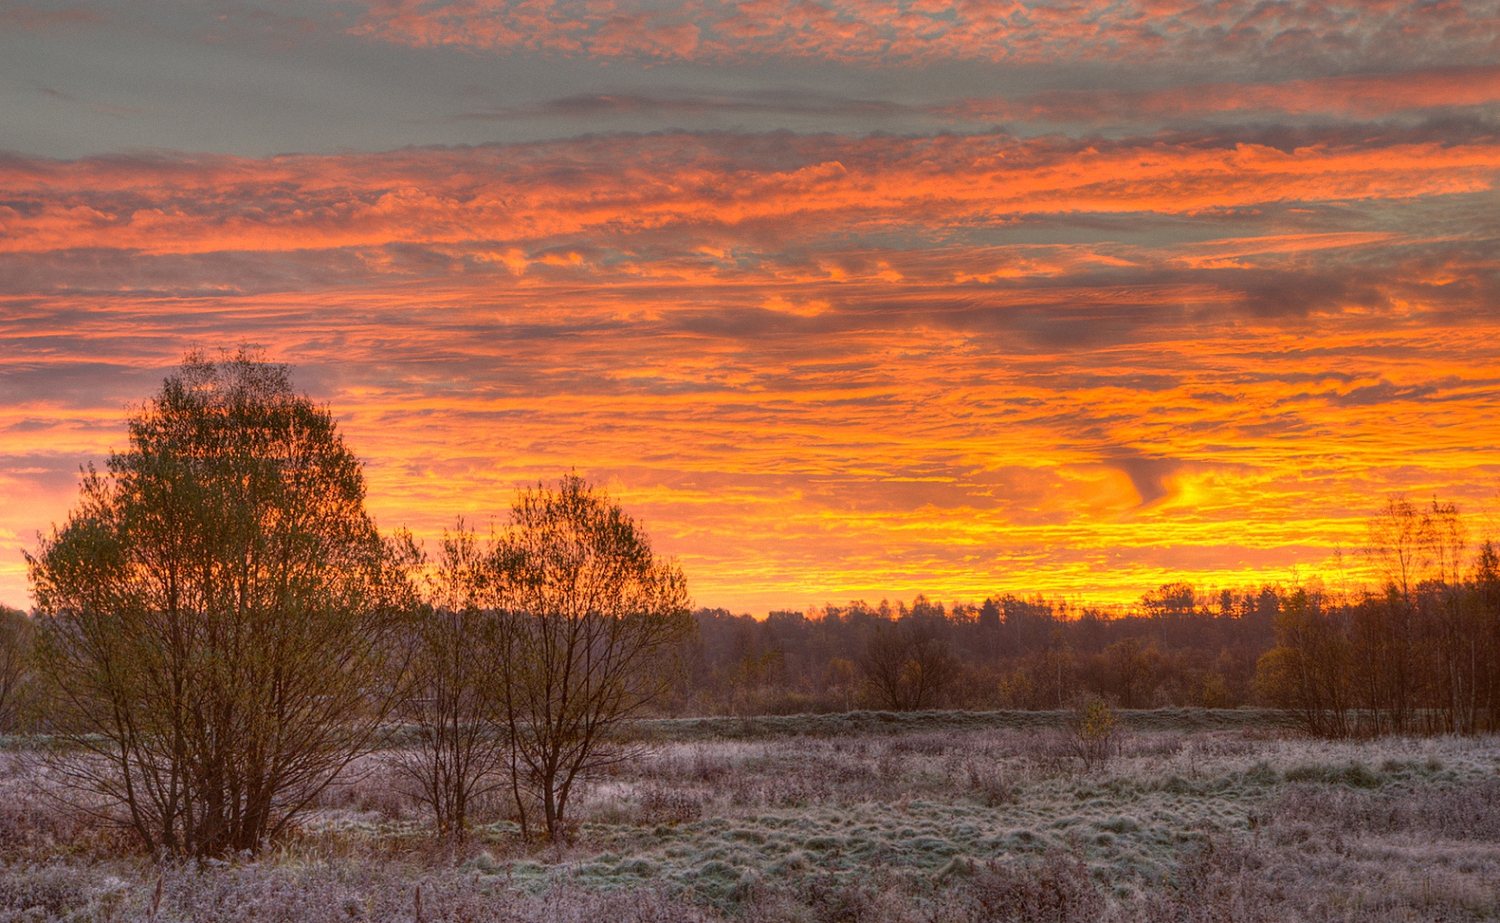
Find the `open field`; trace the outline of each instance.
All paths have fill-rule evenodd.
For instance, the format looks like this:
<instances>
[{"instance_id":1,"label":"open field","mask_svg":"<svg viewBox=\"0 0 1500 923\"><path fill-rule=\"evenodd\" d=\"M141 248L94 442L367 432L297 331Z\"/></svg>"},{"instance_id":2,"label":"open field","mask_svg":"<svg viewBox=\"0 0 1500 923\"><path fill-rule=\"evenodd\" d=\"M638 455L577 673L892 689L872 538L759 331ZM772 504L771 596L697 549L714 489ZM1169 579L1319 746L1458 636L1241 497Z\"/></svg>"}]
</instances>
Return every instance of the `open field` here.
<instances>
[{"instance_id":1,"label":"open field","mask_svg":"<svg viewBox=\"0 0 1500 923\"><path fill-rule=\"evenodd\" d=\"M572 843L527 850L498 802L471 844L452 852L433 843L425 820L378 754L325 796L294 836L255 863L157 868L114 835L91 828L48 799L44 774L21 747L5 752L0 810L0 920L682 920L930 921L1155 920L1466 920L1500 915L1500 741L1493 737L1327 742L1296 738L1268 712L1133 712L1116 754L1104 768L1084 773L1053 713L955 713L658 721L639 727L650 748L614 775L592 781L576 808Z\"/></svg>"}]
</instances>

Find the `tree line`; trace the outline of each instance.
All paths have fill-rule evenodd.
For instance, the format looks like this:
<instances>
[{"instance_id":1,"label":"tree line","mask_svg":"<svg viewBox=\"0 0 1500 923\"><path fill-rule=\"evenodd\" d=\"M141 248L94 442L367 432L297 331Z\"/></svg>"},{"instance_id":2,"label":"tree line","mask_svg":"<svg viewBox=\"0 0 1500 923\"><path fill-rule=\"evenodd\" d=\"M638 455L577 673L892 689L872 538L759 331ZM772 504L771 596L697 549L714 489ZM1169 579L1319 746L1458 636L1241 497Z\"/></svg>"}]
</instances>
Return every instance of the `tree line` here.
<instances>
[{"instance_id":1,"label":"tree line","mask_svg":"<svg viewBox=\"0 0 1500 923\"><path fill-rule=\"evenodd\" d=\"M1202 594L1186 583L1167 584L1143 596L1133 614L1112 617L1096 610L1006 595L946 607L921 595L906 603L827 605L809 612L779 611L760 621L720 609L699 609L689 672L677 688L673 705L682 711L728 714L785 713L873 708L1062 709L1093 696L1122 708L1267 706L1285 709L1311 734L1330 737L1443 733L1474 734L1500 731L1500 554L1489 540L1471 543L1457 505L1434 500L1424 506L1393 496L1370 522L1365 554L1382 575L1376 587L1333 593L1318 579L1294 586Z\"/></svg>"},{"instance_id":2,"label":"tree line","mask_svg":"<svg viewBox=\"0 0 1500 923\"><path fill-rule=\"evenodd\" d=\"M1257 678L1258 688L1270 703L1293 711L1308 732L1329 737L1423 733L1478 734L1500 730L1500 557L1491 541L1483 541L1471 554L1464 524L1456 505L1435 500L1425 507L1394 496L1370 523L1369 552L1379 564L1384 578L1379 590L1333 595L1321 587L1302 588L1285 597L1275 623L1277 646L1261 658Z\"/></svg>"},{"instance_id":3,"label":"tree line","mask_svg":"<svg viewBox=\"0 0 1500 923\"><path fill-rule=\"evenodd\" d=\"M1120 617L1044 599L999 595L977 604L943 604L919 595L910 603L826 605L808 612L778 611L761 620L720 609L698 609L694 614L698 629L688 656L689 670L677 688L672 704L684 712L731 714L827 712L861 708L900 710L939 708L1044 710L1070 708L1080 696L1097 696L1123 708L1182 706L1222 708L1263 703L1255 681L1258 660L1275 645L1275 622L1285 594L1275 587L1223 592L1208 598L1179 582L1146 594L1137 611Z\"/></svg>"}]
</instances>

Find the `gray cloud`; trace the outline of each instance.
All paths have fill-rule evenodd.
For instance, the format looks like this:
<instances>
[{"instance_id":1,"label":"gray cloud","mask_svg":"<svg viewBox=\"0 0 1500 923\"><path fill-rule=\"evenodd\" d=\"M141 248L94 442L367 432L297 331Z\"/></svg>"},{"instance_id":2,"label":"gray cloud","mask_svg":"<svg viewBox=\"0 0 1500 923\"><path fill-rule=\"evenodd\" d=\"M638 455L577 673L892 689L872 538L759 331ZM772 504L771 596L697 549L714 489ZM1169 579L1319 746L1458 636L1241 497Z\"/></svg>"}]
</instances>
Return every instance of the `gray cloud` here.
<instances>
[{"instance_id":1,"label":"gray cloud","mask_svg":"<svg viewBox=\"0 0 1500 923\"><path fill-rule=\"evenodd\" d=\"M1122 452L1109 455L1104 463L1123 472L1127 475L1140 498L1140 506L1149 506L1169 495L1168 479L1183 467L1181 462L1170 458L1128 454Z\"/></svg>"}]
</instances>

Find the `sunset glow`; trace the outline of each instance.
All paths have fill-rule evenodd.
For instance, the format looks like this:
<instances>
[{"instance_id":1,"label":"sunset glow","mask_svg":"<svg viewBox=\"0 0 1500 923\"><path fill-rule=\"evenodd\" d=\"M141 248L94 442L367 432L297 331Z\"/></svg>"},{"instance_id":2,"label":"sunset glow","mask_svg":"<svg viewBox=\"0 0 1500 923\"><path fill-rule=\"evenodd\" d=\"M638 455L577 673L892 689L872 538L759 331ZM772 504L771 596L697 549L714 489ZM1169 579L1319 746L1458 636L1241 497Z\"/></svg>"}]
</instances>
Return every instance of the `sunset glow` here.
<instances>
[{"instance_id":1,"label":"sunset glow","mask_svg":"<svg viewBox=\"0 0 1500 923\"><path fill-rule=\"evenodd\" d=\"M385 529L406 525L430 541L459 515L479 524L504 514L516 487L573 470L607 487L683 565L696 603L753 612L880 597L976 600L1003 591L1119 606L1170 580L1210 587L1365 579L1365 519L1392 493L1457 500L1483 538L1500 488L1500 2L1034 2L669 2L391 2L166 5L128 14L105 4L0 5L0 392L0 603L30 605L22 553L74 503L79 468L124 445L124 418L190 350L257 344L338 417L347 442L366 462L370 506Z\"/></svg>"}]
</instances>

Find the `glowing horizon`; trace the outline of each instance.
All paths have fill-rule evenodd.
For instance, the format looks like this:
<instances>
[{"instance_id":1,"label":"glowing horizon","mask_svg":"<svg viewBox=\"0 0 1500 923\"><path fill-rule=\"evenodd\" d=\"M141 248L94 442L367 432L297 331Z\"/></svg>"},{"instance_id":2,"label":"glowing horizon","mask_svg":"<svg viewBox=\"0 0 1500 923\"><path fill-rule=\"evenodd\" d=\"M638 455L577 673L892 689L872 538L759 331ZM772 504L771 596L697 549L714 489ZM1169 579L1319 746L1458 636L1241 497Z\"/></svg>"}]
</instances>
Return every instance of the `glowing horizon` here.
<instances>
[{"instance_id":1,"label":"glowing horizon","mask_svg":"<svg viewBox=\"0 0 1500 923\"><path fill-rule=\"evenodd\" d=\"M149 14L78 3L0 8L15 78L0 103L14 148L0 156L0 395L0 603L29 605L20 551L73 505L78 467L124 446L125 405L147 398L188 349L258 344L334 415L365 468L373 514L430 540L455 518L502 518L517 487L573 470L608 488L685 569L697 604L754 612L866 599L976 600L1006 592L1118 607L1169 581L1229 589L1317 576L1332 584L1368 579L1364 524L1390 493L1458 501L1476 540L1488 534L1500 477L1500 271L1496 229L1500 159L1500 4L1084 2L573 3L568 0L329 3L241 4L215 20L185 4ZM261 96L215 86L215 69L260 79ZM166 81L151 51L173 50L185 74ZM140 38L142 50L101 52L112 30Z\"/></svg>"}]
</instances>

